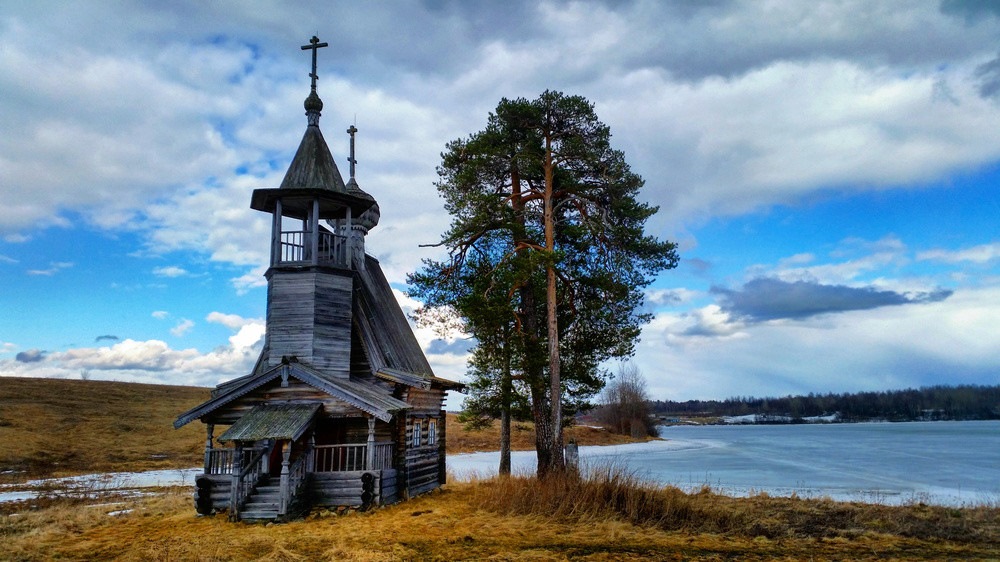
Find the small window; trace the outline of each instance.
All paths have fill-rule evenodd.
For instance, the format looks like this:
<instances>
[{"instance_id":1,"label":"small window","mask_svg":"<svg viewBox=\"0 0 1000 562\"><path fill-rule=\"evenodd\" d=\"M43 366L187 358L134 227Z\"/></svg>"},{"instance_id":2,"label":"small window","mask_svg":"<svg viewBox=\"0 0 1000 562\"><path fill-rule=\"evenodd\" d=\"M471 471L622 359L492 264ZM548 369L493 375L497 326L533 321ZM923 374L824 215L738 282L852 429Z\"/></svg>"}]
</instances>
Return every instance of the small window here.
<instances>
[{"instance_id":1,"label":"small window","mask_svg":"<svg viewBox=\"0 0 1000 562\"><path fill-rule=\"evenodd\" d=\"M428 429L427 444L432 445L436 444L436 419L430 419L428 423Z\"/></svg>"},{"instance_id":2,"label":"small window","mask_svg":"<svg viewBox=\"0 0 1000 562\"><path fill-rule=\"evenodd\" d=\"M421 432L422 426L422 422L418 419L414 419L413 422L412 437L413 435L412 447L420 447L422 440Z\"/></svg>"}]
</instances>

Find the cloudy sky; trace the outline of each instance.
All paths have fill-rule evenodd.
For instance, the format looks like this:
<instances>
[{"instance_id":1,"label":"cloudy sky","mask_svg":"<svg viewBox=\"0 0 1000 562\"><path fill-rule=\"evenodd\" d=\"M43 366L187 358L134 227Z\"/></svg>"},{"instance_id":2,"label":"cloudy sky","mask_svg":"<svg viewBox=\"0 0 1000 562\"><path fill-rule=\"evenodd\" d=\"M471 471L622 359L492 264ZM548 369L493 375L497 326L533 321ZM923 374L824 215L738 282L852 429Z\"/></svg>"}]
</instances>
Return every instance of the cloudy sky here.
<instances>
[{"instance_id":1,"label":"cloudy sky","mask_svg":"<svg viewBox=\"0 0 1000 562\"><path fill-rule=\"evenodd\" d=\"M501 97L530 97L550 88L590 98L634 169L646 179L644 197L661 208L648 227L658 236L681 244L681 266L660 276L647 292L646 306L655 314L634 357L656 398L685 399L893 389L934 384L1000 384L1000 7L979 1L830 1L384 2L56 2L11 0L0 12L0 375L105 379L208 386L249 372L264 334L268 216L249 209L251 189L278 186L306 125L301 103L308 92L309 54L299 49L314 33L331 46L319 52L319 91L326 104L320 126L345 172L349 124L358 126L358 181L381 204L382 220L367 241L396 289L432 250L417 245L436 242L449 221L433 186L444 143L480 129ZM438 375L461 379L467 342L418 332ZM398 292L405 309L416 304Z\"/></svg>"}]
</instances>

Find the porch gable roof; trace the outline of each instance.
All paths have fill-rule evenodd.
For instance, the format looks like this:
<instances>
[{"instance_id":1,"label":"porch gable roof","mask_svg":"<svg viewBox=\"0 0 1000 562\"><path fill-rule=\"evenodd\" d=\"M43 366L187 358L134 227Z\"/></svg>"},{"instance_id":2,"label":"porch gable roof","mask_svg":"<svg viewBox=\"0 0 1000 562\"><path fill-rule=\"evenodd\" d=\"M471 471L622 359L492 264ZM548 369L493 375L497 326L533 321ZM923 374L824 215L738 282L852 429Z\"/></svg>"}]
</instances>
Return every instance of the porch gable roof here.
<instances>
[{"instance_id":1,"label":"porch gable roof","mask_svg":"<svg viewBox=\"0 0 1000 562\"><path fill-rule=\"evenodd\" d=\"M173 424L176 429L200 417L204 416L270 382L282 377L292 377L347 403L383 421L390 422L395 412L410 408L410 405L387 394L385 390L375 384L361 380L353 380L327 376L303 363L294 362L279 365L254 377L248 378L237 386L228 388L223 392L179 416Z\"/></svg>"},{"instance_id":2,"label":"porch gable roof","mask_svg":"<svg viewBox=\"0 0 1000 562\"><path fill-rule=\"evenodd\" d=\"M265 439L296 440L308 429L322 405L317 403L311 404L274 403L257 405L222 434L217 440L221 443L232 441L257 441Z\"/></svg>"}]
</instances>

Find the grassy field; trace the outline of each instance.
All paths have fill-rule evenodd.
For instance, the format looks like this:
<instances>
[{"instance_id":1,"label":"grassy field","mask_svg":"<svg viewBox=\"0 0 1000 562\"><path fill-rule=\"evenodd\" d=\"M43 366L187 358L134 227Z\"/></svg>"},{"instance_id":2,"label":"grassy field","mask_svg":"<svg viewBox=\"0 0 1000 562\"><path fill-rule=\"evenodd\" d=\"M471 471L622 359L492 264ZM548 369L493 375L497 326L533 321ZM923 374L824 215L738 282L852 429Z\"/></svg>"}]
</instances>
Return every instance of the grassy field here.
<instances>
[{"instance_id":1,"label":"grassy field","mask_svg":"<svg viewBox=\"0 0 1000 562\"><path fill-rule=\"evenodd\" d=\"M316 509L306 519L282 525L229 524L225 516L196 517L189 488L165 489L151 496L90 500L54 495L39 501L5 504L0 511L0 560L617 560L1000 560L1000 506L982 506L957 509L916 504L899 507L760 496L733 499L707 491L691 494L641 481L622 468L605 467L586 479L569 476L542 481L526 476L449 484L442 490L373 512L339 515ZM32 475L197 466L201 461L204 431L199 423L173 431L173 417L208 397L208 389L96 382L0 378L0 469L30 470ZM467 433L451 420L448 444L462 451L496 449L498 429ZM621 442L604 431L581 427L572 430L581 444ZM530 447L534 435L529 424L514 430L514 448Z\"/></svg>"},{"instance_id":2,"label":"grassy field","mask_svg":"<svg viewBox=\"0 0 1000 562\"><path fill-rule=\"evenodd\" d=\"M164 469L196 466L203 461L205 432L201 423L193 423L175 431L171 424L178 414L209 398L209 389L205 388L92 381L0 377L0 471L15 471L31 477L76 474L91 472Z\"/></svg>"}]
</instances>

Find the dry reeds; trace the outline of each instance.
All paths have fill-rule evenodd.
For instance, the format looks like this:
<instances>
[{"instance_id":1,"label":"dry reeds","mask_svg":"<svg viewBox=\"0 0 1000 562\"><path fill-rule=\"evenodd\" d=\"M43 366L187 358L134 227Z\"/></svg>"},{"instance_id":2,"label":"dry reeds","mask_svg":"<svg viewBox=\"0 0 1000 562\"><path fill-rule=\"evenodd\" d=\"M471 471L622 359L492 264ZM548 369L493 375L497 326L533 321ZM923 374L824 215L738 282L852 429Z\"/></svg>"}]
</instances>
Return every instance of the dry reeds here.
<instances>
[{"instance_id":1,"label":"dry reeds","mask_svg":"<svg viewBox=\"0 0 1000 562\"><path fill-rule=\"evenodd\" d=\"M640 526L695 534L718 533L747 537L784 538L852 538L867 534L882 534L933 540L957 541L970 539L1000 546L1000 508L993 506L953 508L920 504L893 506L838 502L820 499L772 498L764 494L748 498L732 498L715 494L707 487L692 495L672 486L663 487L644 480L625 467L612 463L585 469L583 475L570 471L541 479L527 476L500 477L481 482L472 488L470 501L479 507L506 515L530 515L548 517L564 521L582 522L612 518Z\"/></svg>"}]
</instances>

